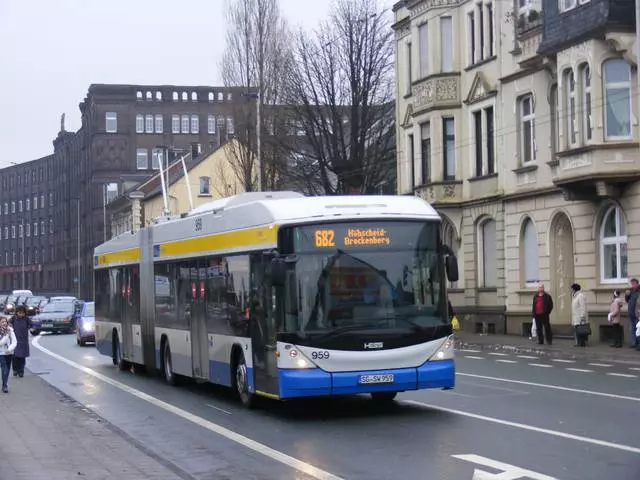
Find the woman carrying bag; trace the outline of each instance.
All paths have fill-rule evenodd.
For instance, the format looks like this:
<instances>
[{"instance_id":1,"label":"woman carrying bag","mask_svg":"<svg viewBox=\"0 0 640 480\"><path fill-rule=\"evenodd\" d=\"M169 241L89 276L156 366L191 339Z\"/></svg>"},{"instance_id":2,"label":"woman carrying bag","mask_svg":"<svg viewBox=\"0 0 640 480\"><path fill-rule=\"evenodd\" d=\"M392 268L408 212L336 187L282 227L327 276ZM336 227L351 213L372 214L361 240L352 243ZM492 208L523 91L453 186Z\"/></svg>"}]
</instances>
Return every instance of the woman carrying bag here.
<instances>
[{"instance_id":1,"label":"woman carrying bag","mask_svg":"<svg viewBox=\"0 0 640 480\"><path fill-rule=\"evenodd\" d=\"M17 344L17 340L12 327L8 323L7 319L3 317L4 318L0 318L0 362L2 382L2 390L4 393L8 393L8 383L9 373L11 368L12 356Z\"/></svg>"},{"instance_id":2,"label":"woman carrying bag","mask_svg":"<svg viewBox=\"0 0 640 480\"><path fill-rule=\"evenodd\" d=\"M588 313L587 300L585 295L581 290L581 286L575 282L571 287L572 295L572 324L574 328L576 346L585 347L589 336L591 335L591 330L590 325L588 322Z\"/></svg>"}]
</instances>

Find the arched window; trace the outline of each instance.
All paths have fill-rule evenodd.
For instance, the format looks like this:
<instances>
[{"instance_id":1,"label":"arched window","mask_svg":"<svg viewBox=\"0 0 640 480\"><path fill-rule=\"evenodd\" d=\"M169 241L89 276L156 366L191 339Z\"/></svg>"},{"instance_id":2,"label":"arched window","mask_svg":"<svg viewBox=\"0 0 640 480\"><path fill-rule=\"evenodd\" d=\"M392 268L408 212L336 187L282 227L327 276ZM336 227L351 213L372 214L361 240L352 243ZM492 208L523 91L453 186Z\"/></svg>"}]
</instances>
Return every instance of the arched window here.
<instances>
[{"instance_id":1,"label":"arched window","mask_svg":"<svg viewBox=\"0 0 640 480\"><path fill-rule=\"evenodd\" d=\"M600 248L601 278L603 283L626 283L628 275L627 267L628 263L627 256L627 235L625 222L621 209L617 206L613 206L608 209L603 217L600 232Z\"/></svg>"},{"instance_id":2,"label":"arched window","mask_svg":"<svg viewBox=\"0 0 640 480\"><path fill-rule=\"evenodd\" d=\"M605 138L609 140L623 139L627 139L631 138L631 69L629 64L623 59L611 59L604 62L603 66L605 118Z\"/></svg>"},{"instance_id":3,"label":"arched window","mask_svg":"<svg viewBox=\"0 0 640 480\"><path fill-rule=\"evenodd\" d=\"M582 102L582 136L584 142L591 140L592 136L592 120L591 116L592 114L591 83L591 74L589 64L584 64L580 70L581 76Z\"/></svg>"},{"instance_id":4,"label":"arched window","mask_svg":"<svg viewBox=\"0 0 640 480\"><path fill-rule=\"evenodd\" d=\"M497 286L496 244L496 222L492 219L487 219L479 225L478 232L478 269L480 288L493 288Z\"/></svg>"},{"instance_id":5,"label":"arched window","mask_svg":"<svg viewBox=\"0 0 640 480\"><path fill-rule=\"evenodd\" d=\"M521 243L521 251L522 265L524 269L524 280L526 285L533 285L540 281L539 254L537 233L534 225L531 219L527 219L523 225Z\"/></svg>"},{"instance_id":6,"label":"arched window","mask_svg":"<svg viewBox=\"0 0 640 480\"><path fill-rule=\"evenodd\" d=\"M448 219L444 218L442 225L442 243L450 248L458 258L458 241L456 231L454 226ZM450 282L450 288L457 288L457 282Z\"/></svg>"}]
</instances>

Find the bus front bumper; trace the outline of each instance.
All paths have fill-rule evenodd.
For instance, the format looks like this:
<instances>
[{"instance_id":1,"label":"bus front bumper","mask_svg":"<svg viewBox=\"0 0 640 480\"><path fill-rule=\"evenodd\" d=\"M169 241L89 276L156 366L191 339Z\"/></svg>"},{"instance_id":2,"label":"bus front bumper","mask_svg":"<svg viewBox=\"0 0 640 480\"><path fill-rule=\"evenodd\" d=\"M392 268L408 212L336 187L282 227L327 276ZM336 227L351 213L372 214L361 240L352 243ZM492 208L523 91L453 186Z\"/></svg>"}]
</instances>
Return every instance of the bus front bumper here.
<instances>
[{"instance_id":1,"label":"bus front bumper","mask_svg":"<svg viewBox=\"0 0 640 480\"><path fill-rule=\"evenodd\" d=\"M429 361L416 368L408 368L368 371L338 372L330 373L318 368L298 370L290 369L279 369L279 381L280 399L336 395L349 395L389 391L396 392L425 389L450 389L455 387L455 364L453 359L436 361ZM371 383L384 380L386 383Z\"/></svg>"}]
</instances>

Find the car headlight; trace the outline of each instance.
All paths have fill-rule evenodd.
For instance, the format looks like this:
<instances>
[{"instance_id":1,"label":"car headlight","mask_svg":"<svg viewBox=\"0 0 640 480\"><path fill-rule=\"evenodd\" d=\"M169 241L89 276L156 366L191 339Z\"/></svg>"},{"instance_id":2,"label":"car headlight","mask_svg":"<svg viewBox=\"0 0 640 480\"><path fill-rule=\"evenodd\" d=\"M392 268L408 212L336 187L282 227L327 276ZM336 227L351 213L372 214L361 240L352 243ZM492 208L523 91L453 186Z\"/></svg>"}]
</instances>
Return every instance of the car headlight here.
<instances>
[{"instance_id":1,"label":"car headlight","mask_svg":"<svg viewBox=\"0 0 640 480\"><path fill-rule=\"evenodd\" d=\"M94 330L94 323L90 322L84 322L82 326L83 330L84 330L88 332L93 332Z\"/></svg>"}]
</instances>

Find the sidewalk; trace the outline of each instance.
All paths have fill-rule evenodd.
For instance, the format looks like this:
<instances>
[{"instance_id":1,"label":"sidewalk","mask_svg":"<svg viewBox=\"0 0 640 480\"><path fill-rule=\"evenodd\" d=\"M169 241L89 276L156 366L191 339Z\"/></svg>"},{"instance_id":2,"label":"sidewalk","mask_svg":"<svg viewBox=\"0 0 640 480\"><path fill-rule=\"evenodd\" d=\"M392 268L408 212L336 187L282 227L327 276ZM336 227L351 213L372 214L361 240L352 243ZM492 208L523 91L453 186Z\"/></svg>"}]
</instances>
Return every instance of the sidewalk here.
<instances>
[{"instance_id":1,"label":"sidewalk","mask_svg":"<svg viewBox=\"0 0 640 480\"><path fill-rule=\"evenodd\" d=\"M490 334L486 335L473 334L468 332L455 332L456 348L463 349L512 353L529 353L541 356L570 359L596 360L601 361L623 363L633 365L640 365L640 351L631 348L626 344L621 348L612 348L605 344L593 344L584 348L575 347L573 340L561 339L554 339L553 345L539 345L537 342L521 336L495 335Z\"/></svg>"},{"instance_id":2,"label":"sidewalk","mask_svg":"<svg viewBox=\"0 0 640 480\"><path fill-rule=\"evenodd\" d=\"M97 416L73 400L60 393L40 378L28 372L23 379L10 377L8 394L0 394L0 480L69 480L73 479L94 480L116 479L121 480L179 480L184 477L179 476L159 461L144 452Z\"/></svg>"}]
</instances>

